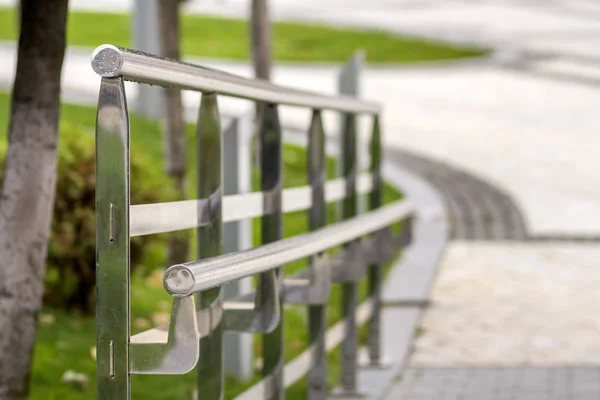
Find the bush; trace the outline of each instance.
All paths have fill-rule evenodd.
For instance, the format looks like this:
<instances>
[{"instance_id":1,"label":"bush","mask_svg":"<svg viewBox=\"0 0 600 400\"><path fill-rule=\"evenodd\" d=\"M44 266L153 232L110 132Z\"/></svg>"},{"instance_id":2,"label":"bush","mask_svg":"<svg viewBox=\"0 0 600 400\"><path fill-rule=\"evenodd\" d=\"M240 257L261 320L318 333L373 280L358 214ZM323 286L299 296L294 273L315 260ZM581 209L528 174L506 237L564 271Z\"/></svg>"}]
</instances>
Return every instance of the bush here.
<instances>
[{"instance_id":1,"label":"bush","mask_svg":"<svg viewBox=\"0 0 600 400\"><path fill-rule=\"evenodd\" d=\"M95 142L93 133L63 122L61 122L58 171L54 212L48 249L48 259L45 283L44 304L49 306L89 313L94 312L95 295ZM156 169L148 166L148 161L137 156L130 166L131 172L136 178L131 184L131 203L136 204L148 203L168 200L169 193L163 189L170 186L162 176L149 176L148 171ZM131 239L131 264L132 272L141 262L144 247L150 245L158 245L159 238L155 236L142 236ZM6 152L2 151L0 162L3 166Z\"/></svg>"}]
</instances>

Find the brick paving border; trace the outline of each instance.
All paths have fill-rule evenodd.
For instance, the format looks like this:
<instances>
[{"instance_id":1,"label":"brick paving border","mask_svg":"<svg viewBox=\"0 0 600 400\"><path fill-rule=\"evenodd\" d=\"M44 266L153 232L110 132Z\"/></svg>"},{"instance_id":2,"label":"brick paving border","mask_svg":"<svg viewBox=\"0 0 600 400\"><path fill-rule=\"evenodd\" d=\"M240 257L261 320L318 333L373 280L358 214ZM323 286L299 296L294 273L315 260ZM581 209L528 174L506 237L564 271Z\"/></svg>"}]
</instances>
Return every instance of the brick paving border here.
<instances>
[{"instance_id":1,"label":"brick paving border","mask_svg":"<svg viewBox=\"0 0 600 400\"><path fill-rule=\"evenodd\" d=\"M399 166L413 172L429 182L440 192L446 204L450 222L450 239L461 240L496 240L519 241L563 241L583 243L588 242L600 242L600 236L554 235L530 235L523 215L511 197L506 193L472 174L465 172L441 162L425 158L403 150L390 150L387 155Z\"/></svg>"},{"instance_id":2,"label":"brick paving border","mask_svg":"<svg viewBox=\"0 0 600 400\"><path fill-rule=\"evenodd\" d=\"M450 238L461 240L526 240L528 236L526 226L521 213L510 197L505 193L484 181L468 173L459 170L441 162L431 160L400 150L389 151L390 158L399 165L419 175L432 184L441 194L446 204L449 215L450 225Z\"/></svg>"}]
</instances>

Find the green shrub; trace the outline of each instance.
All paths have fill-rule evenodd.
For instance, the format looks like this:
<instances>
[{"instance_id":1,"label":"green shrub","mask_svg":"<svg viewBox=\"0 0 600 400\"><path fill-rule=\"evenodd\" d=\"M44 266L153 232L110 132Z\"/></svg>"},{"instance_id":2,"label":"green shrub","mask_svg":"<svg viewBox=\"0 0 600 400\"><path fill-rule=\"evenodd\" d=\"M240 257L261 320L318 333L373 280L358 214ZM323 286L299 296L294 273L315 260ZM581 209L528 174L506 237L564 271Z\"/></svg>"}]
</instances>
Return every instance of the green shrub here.
<instances>
[{"instance_id":1,"label":"green shrub","mask_svg":"<svg viewBox=\"0 0 600 400\"><path fill-rule=\"evenodd\" d=\"M44 304L49 306L89 313L94 311L95 275L95 140L92 132L87 132L81 128L62 122L60 136L58 171L54 211L48 248L48 258L45 282ZM148 160L137 154L130 167L132 176L137 178L131 182L131 204L142 204L169 200L168 182L162 176L148 176L148 171L156 168L148 168ZM154 236L140 236L131 239L131 269L135 269L142 259L144 247L151 245L156 246L161 238ZM0 163L3 167L6 153L5 149L1 149Z\"/></svg>"}]
</instances>

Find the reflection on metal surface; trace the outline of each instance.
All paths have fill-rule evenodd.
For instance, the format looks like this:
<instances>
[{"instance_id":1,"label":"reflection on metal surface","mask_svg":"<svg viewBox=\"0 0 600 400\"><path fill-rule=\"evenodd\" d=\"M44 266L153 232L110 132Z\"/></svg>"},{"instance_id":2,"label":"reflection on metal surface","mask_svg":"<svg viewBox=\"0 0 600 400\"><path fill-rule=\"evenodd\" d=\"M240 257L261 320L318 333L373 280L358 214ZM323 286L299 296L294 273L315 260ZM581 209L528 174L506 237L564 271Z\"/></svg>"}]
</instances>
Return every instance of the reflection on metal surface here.
<instances>
[{"instance_id":1,"label":"reflection on metal surface","mask_svg":"<svg viewBox=\"0 0 600 400\"><path fill-rule=\"evenodd\" d=\"M96 127L96 169L97 173L96 188L96 205L97 321L97 397L102 400L109 399L126 399L129 395L129 351L128 347L130 330L129 263L129 234L128 230L129 198L129 124L123 78L104 78L101 83L98 105Z\"/></svg>"},{"instance_id":2,"label":"reflection on metal surface","mask_svg":"<svg viewBox=\"0 0 600 400\"><path fill-rule=\"evenodd\" d=\"M223 306L222 298L218 298L212 303L206 307L197 309L196 314L200 336L203 337L208 336L212 332L219 328L222 322L224 310L223 311L224 304Z\"/></svg>"},{"instance_id":3,"label":"reflection on metal surface","mask_svg":"<svg viewBox=\"0 0 600 400\"><path fill-rule=\"evenodd\" d=\"M200 337L193 296L174 298L171 315L170 323L154 328L131 337L130 344L130 373L135 374L184 374L192 370L197 364L199 357L199 341Z\"/></svg>"},{"instance_id":4,"label":"reflection on metal surface","mask_svg":"<svg viewBox=\"0 0 600 400\"><path fill-rule=\"evenodd\" d=\"M269 103L337 110L346 112L374 114L380 111L380 104L368 102L349 97L335 96L329 96L276 85L262 80L245 78L228 73L164 58L132 50L105 44L96 48L92 56L92 67L97 74L104 77L113 77L122 76L127 80L189 90L208 92L215 92L231 96Z\"/></svg>"},{"instance_id":5,"label":"reflection on metal surface","mask_svg":"<svg viewBox=\"0 0 600 400\"><path fill-rule=\"evenodd\" d=\"M207 258L222 255L222 220L221 216L222 196L222 136L217 97L215 93L202 93L196 129L196 176L197 198L210 198L207 208L198 203L197 218L197 245L199 258ZM224 391L223 350L223 334L222 311L223 295L221 287L216 287L205 291L198 293L198 313L208 325L203 325L200 330L207 333L200 340L200 349L201 357L198 364L198 398L210 400L222 400ZM204 220L209 222L205 225L201 225Z\"/></svg>"}]
</instances>

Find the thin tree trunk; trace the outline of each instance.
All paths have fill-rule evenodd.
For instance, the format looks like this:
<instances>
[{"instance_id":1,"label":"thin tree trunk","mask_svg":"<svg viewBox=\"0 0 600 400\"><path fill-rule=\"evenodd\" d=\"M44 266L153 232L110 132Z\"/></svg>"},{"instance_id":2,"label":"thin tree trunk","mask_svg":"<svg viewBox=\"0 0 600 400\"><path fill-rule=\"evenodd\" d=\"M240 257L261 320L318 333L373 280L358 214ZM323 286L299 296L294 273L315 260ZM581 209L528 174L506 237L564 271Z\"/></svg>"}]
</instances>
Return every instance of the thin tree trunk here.
<instances>
[{"instance_id":1,"label":"thin tree trunk","mask_svg":"<svg viewBox=\"0 0 600 400\"><path fill-rule=\"evenodd\" d=\"M67 0L22 0L18 62L12 96L11 115L9 130L9 141L0 200L0 399L23 399L27 397L38 313L41 307L48 239L54 201L57 163L58 129L60 105L60 78L66 42Z\"/></svg>"},{"instance_id":2,"label":"thin tree trunk","mask_svg":"<svg viewBox=\"0 0 600 400\"><path fill-rule=\"evenodd\" d=\"M252 0L251 9L251 17L250 32L252 55L253 65L256 78L270 80L272 58L271 51L271 32L267 4L267 0ZM257 133L261 124L266 104L260 102L256 102L255 121L255 130ZM257 140L255 144L256 151L255 162L259 159L260 149Z\"/></svg>"},{"instance_id":3,"label":"thin tree trunk","mask_svg":"<svg viewBox=\"0 0 600 400\"><path fill-rule=\"evenodd\" d=\"M186 143L182 101L180 91L176 89L164 89L164 161L167 174L172 177L174 186L179 200L186 199ZM179 0L159 0L159 20L161 43L161 51L163 56L174 59L180 59ZM167 254L167 264L172 265L188 261L189 245L189 237L183 231L169 235Z\"/></svg>"},{"instance_id":4,"label":"thin tree trunk","mask_svg":"<svg viewBox=\"0 0 600 400\"><path fill-rule=\"evenodd\" d=\"M267 5L267 0L252 0L251 21L251 39L253 64L256 77L262 79L269 80L271 69L271 33Z\"/></svg>"}]
</instances>

